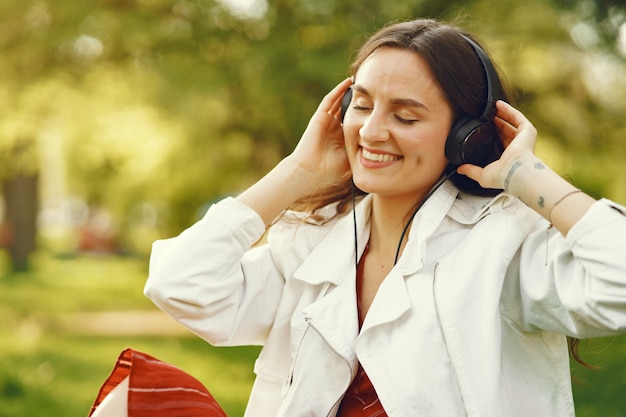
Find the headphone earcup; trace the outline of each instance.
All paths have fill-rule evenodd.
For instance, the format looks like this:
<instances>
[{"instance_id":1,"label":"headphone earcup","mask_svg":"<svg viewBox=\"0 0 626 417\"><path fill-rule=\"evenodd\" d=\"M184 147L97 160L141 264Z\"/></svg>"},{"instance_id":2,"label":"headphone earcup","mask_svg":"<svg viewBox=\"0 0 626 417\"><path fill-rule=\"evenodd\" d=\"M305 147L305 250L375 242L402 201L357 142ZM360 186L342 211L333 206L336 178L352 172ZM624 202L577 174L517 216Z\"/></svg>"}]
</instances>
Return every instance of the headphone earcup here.
<instances>
[{"instance_id":1,"label":"headphone earcup","mask_svg":"<svg viewBox=\"0 0 626 417\"><path fill-rule=\"evenodd\" d=\"M353 95L351 86L350 88L349 86L348 88L345 92L342 98L341 105L341 122L343 123L344 118L350 104L352 100L352 95Z\"/></svg>"},{"instance_id":2,"label":"headphone earcup","mask_svg":"<svg viewBox=\"0 0 626 417\"><path fill-rule=\"evenodd\" d=\"M480 118L466 116L459 119L452 127L448 136L445 147L445 156L452 165L458 166L467 163L483 167L498 158L502 152L502 148L495 127L492 123Z\"/></svg>"}]
</instances>

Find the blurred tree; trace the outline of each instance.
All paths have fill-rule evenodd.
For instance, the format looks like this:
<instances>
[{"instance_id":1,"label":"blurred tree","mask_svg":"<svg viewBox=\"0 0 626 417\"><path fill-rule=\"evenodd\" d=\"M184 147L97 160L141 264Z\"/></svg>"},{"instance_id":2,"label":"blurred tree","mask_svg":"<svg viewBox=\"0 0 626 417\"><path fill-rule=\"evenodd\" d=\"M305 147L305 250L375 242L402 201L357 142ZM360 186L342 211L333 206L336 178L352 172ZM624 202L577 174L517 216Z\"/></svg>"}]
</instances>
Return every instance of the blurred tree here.
<instances>
[{"instance_id":1,"label":"blurred tree","mask_svg":"<svg viewBox=\"0 0 626 417\"><path fill-rule=\"evenodd\" d=\"M390 21L430 16L459 23L482 37L509 78L516 100L542 133L538 151L587 191L626 201L623 167L625 125L621 117L626 107L626 80L623 71L624 14L619 1L562 0L517 2L488 0L399 1L291 0L94 0L90 2L27 0L6 0L0 4L0 77L0 181L4 184L22 176L38 178L44 202L60 205L60 196L78 195L95 210L109 210L118 225L122 240L133 240L141 227L160 227L157 236L175 233L193 221L207 202L242 189L291 151L323 94L345 76L353 53L367 35ZM67 184L52 197L51 178ZM49 168L52 153L58 158L56 171ZM22 148L20 159L11 154ZM14 236L29 236L17 230Z\"/></svg>"},{"instance_id":2,"label":"blurred tree","mask_svg":"<svg viewBox=\"0 0 626 417\"><path fill-rule=\"evenodd\" d=\"M36 33L37 29L33 26L26 26L18 12L20 5L14 1L8 1L0 5L0 14L4 19L0 33L0 45L3 63L0 67L0 76L3 81L0 91L0 109L2 116L0 120L0 182L4 204L4 218L0 220L4 236L3 243L8 249L13 270L20 271L27 269L29 255L35 249L36 229L36 217L38 206L38 166L36 144L37 126L45 109L41 102L33 102L21 94L28 84L35 81L42 76L42 68L47 67L49 54L38 54L42 40ZM26 43L34 45L32 49Z\"/></svg>"},{"instance_id":3,"label":"blurred tree","mask_svg":"<svg viewBox=\"0 0 626 417\"><path fill-rule=\"evenodd\" d=\"M598 47L622 58L626 58L626 1L622 0L553 0L555 5L568 14L573 23L571 29L574 41L585 49L592 46Z\"/></svg>"}]
</instances>

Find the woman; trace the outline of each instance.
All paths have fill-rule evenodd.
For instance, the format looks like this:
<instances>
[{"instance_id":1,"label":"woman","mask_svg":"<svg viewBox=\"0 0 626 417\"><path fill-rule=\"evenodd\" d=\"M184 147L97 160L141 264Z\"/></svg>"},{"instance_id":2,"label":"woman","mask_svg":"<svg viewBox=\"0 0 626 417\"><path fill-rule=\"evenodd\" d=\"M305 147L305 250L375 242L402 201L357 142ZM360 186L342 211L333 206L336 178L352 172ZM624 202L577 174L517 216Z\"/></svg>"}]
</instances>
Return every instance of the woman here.
<instances>
[{"instance_id":1,"label":"woman","mask_svg":"<svg viewBox=\"0 0 626 417\"><path fill-rule=\"evenodd\" d=\"M554 173L532 153L537 131L521 113L502 100L493 105L490 93L503 87L469 33L428 19L394 24L373 35L362 48L353 65L351 78L340 83L323 99L294 151L258 182L237 197L213 205L204 218L176 238L155 242L145 292L158 306L214 345L263 344L263 349L255 365L256 378L246 416L330 416L371 415L406 416L574 416L566 336L578 338L616 334L626 329L626 209L606 200L596 201ZM481 111L489 126L492 118L504 151L482 164L451 164L448 135L467 117L481 119ZM342 122L341 102L349 86L353 95ZM267 243L255 245L270 224Z\"/></svg>"}]
</instances>

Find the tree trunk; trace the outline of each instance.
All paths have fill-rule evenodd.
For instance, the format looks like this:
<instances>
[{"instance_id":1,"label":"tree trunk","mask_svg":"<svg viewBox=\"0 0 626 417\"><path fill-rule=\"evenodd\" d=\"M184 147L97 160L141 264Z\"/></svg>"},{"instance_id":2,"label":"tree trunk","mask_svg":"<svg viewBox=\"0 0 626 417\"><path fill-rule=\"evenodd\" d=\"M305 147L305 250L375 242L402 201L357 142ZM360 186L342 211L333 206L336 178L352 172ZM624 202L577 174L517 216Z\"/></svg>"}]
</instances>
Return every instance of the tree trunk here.
<instances>
[{"instance_id":1,"label":"tree trunk","mask_svg":"<svg viewBox=\"0 0 626 417\"><path fill-rule=\"evenodd\" d=\"M29 270L29 257L36 247L37 220L38 204L38 175L24 175L20 175L4 181L3 188L3 193L5 204L5 236L13 272Z\"/></svg>"}]
</instances>

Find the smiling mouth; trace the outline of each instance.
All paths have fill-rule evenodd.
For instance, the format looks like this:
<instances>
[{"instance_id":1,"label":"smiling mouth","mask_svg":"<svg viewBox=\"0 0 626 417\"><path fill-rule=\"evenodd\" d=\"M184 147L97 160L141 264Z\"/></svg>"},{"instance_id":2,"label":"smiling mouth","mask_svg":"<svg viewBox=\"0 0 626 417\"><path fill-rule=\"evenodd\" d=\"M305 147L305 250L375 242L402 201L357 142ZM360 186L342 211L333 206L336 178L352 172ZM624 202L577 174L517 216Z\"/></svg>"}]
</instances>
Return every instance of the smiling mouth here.
<instances>
[{"instance_id":1,"label":"smiling mouth","mask_svg":"<svg viewBox=\"0 0 626 417\"><path fill-rule=\"evenodd\" d=\"M399 160L400 156L395 155L387 154L374 153L366 150L367 149L362 148L362 155L365 160L375 162L389 162Z\"/></svg>"}]
</instances>

